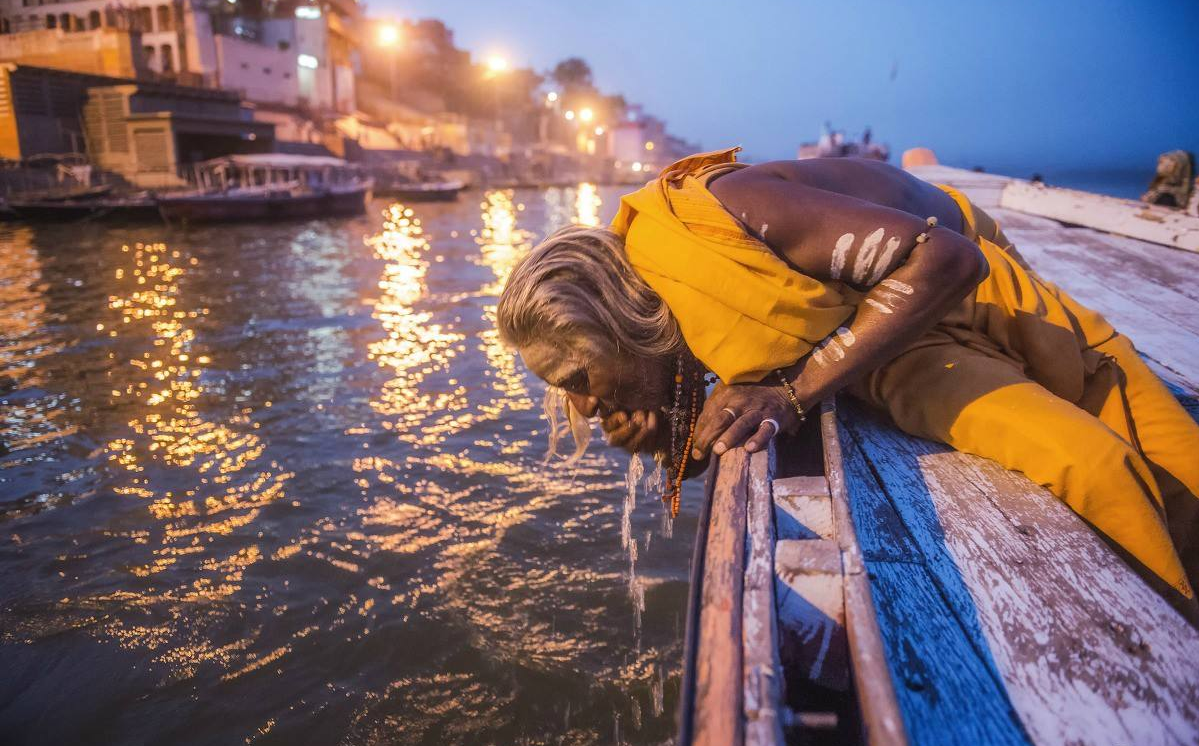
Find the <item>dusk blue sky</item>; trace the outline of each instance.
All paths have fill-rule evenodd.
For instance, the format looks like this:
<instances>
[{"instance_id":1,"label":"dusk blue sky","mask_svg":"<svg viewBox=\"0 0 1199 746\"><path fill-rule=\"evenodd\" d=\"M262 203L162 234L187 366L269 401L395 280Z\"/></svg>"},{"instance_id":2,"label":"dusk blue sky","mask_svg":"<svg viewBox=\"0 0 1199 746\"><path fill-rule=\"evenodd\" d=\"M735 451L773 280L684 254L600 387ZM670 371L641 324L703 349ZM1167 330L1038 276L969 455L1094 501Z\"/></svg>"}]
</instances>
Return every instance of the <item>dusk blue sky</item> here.
<instances>
[{"instance_id":1,"label":"dusk blue sky","mask_svg":"<svg viewBox=\"0 0 1199 746\"><path fill-rule=\"evenodd\" d=\"M572 54L590 62L601 90L622 94L668 121L671 130L708 148L742 144L750 161L793 157L798 143L816 138L823 120L856 135L866 124L897 153L916 144L932 147L945 163L1024 175L1026 171L1083 168L1150 168L1157 153L1174 148L1199 148L1199 0L992 2L925 0L920 2L870 1L829 2L596 0L377 0L369 5L370 15L442 19L454 30L457 43L480 57L501 52L517 64L543 71Z\"/></svg>"}]
</instances>

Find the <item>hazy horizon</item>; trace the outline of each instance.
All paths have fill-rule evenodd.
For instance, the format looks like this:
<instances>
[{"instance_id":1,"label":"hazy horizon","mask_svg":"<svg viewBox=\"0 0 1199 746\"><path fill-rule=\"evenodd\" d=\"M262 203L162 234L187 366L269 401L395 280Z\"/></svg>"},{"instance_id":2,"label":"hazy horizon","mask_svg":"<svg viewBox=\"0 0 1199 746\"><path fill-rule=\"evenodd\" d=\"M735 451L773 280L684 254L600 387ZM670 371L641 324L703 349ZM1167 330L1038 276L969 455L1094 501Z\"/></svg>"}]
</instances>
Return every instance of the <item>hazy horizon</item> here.
<instances>
[{"instance_id":1,"label":"hazy horizon","mask_svg":"<svg viewBox=\"0 0 1199 746\"><path fill-rule=\"evenodd\" d=\"M747 161L792 158L800 142L815 140L825 120L854 136L870 125L877 140L891 144L894 161L904 149L919 145L934 148L942 162L965 167L980 165L991 171L1146 170L1160 152L1176 148L1199 149L1199 54L1196 50L1199 3L1170 0L1132 4L1049 0L1016 11L993 4L924 0L904 8L878 0L858 0L840 5L746 0L731 10L716 1L644 4L626 0L590 4L527 0L488 3L475 0L389 0L369 6L370 16L441 19L454 31L457 44L478 56L501 53L515 64L545 71L569 55L587 59L601 91L623 94L667 121L672 132L708 148L743 145Z\"/></svg>"}]
</instances>

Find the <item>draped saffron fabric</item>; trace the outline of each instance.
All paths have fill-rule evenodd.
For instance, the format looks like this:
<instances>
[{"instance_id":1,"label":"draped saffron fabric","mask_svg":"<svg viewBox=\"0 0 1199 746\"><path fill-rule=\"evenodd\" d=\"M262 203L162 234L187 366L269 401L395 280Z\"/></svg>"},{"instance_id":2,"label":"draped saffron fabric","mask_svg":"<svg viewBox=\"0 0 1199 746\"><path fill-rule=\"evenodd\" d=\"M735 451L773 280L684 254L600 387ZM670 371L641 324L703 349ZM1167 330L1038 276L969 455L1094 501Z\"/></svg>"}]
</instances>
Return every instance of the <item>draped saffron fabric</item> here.
<instances>
[{"instance_id":1,"label":"draped saffron fabric","mask_svg":"<svg viewBox=\"0 0 1199 746\"><path fill-rule=\"evenodd\" d=\"M852 292L799 273L746 231L707 189L708 179L736 167L735 148L687 157L669 167L643 188L624 197L611 228L624 237L627 255L638 274L664 299L676 318L688 346L700 361L727 383L757 382L774 369L795 363L854 313L856 302Z\"/></svg>"}]
</instances>

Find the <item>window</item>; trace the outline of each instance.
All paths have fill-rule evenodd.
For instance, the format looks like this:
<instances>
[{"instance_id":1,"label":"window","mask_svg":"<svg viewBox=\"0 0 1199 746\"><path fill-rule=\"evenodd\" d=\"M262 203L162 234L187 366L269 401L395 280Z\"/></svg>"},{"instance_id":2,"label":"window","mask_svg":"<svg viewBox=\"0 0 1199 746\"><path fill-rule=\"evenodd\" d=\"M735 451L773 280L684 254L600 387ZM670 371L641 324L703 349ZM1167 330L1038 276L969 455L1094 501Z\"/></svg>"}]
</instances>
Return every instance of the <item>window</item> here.
<instances>
[{"instance_id":1,"label":"window","mask_svg":"<svg viewBox=\"0 0 1199 746\"><path fill-rule=\"evenodd\" d=\"M45 25L47 29L53 29L57 28L57 19L55 15L51 14L47 14L45 21Z\"/></svg>"},{"instance_id":2,"label":"window","mask_svg":"<svg viewBox=\"0 0 1199 746\"><path fill-rule=\"evenodd\" d=\"M0 18L0 34L6 34L10 33L10 24L8 18Z\"/></svg>"},{"instance_id":3,"label":"window","mask_svg":"<svg viewBox=\"0 0 1199 746\"><path fill-rule=\"evenodd\" d=\"M151 7L138 7L136 13L136 30L144 32L153 32L153 13Z\"/></svg>"},{"instance_id":4,"label":"window","mask_svg":"<svg viewBox=\"0 0 1199 746\"><path fill-rule=\"evenodd\" d=\"M171 44L163 44L160 49L161 63L161 68L163 72L170 72L174 70L173 61L173 52Z\"/></svg>"},{"instance_id":5,"label":"window","mask_svg":"<svg viewBox=\"0 0 1199 746\"><path fill-rule=\"evenodd\" d=\"M170 5L164 5L157 6L157 15L158 31L168 31L173 30L173 19Z\"/></svg>"},{"instance_id":6,"label":"window","mask_svg":"<svg viewBox=\"0 0 1199 746\"><path fill-rule=\"evenodd\" d=\"M58 24L61 29L65 31L71 31L71 17L69 13L62 13L59 17L59 22Z\"/></svg>"},{"instance_id":7,"label":"window","mask_svg":"<svg viewBox=\"0 0 1199 746\"><path fill-rule=\"evenodd\" d=\"M101 27L102 23L101 15L98 10L91 10L88 16L88 28L93 29L97 29Z\"/></svg>"},{"instance_id":8,"label":"window","mask_svg":"<svg viewBox=\"0 0 1199 746\"><path fill-rule=\"evenodd\" d=\"M269 76L272 72L272 68L268 67L264 67L263 69L263 73Z\"/></svg>"},{"instance_id":9,"label":"window","mask_svg":"<svg viewBox=\"0 0 1199 746\"><path fill-rule=\"evenodd\" d=\"M148 45L143 47L143 54L145 63L150 69L154 70L158 69L155 63L155 51L153 46Z\"/></svg>"}]
</instances>

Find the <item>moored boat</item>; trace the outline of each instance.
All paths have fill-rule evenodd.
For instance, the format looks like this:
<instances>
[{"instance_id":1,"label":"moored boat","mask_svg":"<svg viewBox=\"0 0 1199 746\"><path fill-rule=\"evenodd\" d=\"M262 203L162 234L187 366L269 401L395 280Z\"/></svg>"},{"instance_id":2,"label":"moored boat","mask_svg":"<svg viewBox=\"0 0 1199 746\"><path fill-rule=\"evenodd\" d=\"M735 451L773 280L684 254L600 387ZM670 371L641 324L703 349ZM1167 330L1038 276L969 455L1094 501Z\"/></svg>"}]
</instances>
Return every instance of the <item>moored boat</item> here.
<instances>
[{"instance_id":1,"label":"moored boat","mask_svg":"<svg viewBox=\"0 0 1199 746\"><path fill-rule=\"evenodd\" d=\"M151 194L143 192L135 195L68 199L40 199L18 198L10 200L8 205L15 219L33 222L65 222L84 220L143 221L158 219L157 202Z\"/></svg>"},{"instance_id":2,"label":"moored boat","mask_svg":"<svg viewBox=\"0 0 1199 746\"><path fill-rule=\"evenodd\" d=\"M465 182L454 180L445 181L407 182L378 183L375 190L376 195L405 202L447 202L457 200L460 192L467 188Z\"/></svg>"},{"instance_id":3,"label":"moored boat","mask_svg":"<svg viewBox=\"0 0 1199 746\"><path fill-rule=\"evenodd\" d=\"M255 154L230 156L195 164L194 179L199 188L191 191L159 195L157 204L159 213L169 222L193 223L320 218L362 214L371 195L373 182L348 163L337 158L284 154Z\"/></svg>"}]
</instances>

